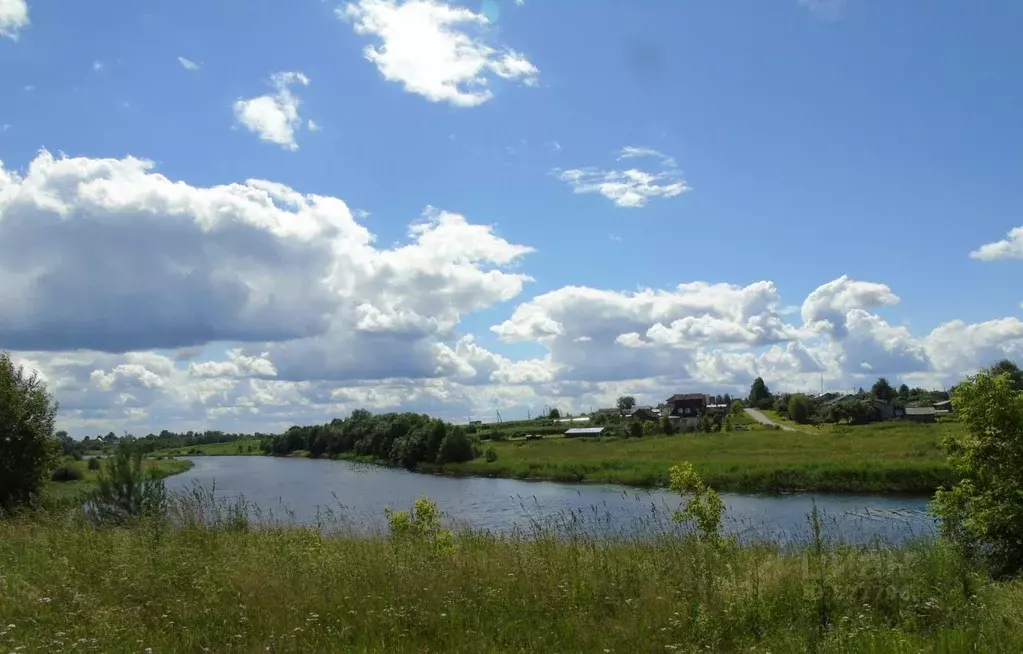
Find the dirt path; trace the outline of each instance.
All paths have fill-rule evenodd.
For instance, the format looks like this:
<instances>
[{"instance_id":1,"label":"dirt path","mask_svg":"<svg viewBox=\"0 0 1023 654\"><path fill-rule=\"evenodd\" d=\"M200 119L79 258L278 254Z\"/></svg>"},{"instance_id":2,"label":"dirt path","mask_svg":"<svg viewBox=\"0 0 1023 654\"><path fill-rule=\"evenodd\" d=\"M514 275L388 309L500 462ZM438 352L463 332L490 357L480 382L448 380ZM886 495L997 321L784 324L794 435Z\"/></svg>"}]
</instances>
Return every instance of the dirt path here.
<instances>
[{"instance_id":1,"label":"dirt path","mask_svg":"<svg viewBox=\"0 0 1023 654\"><path fill-rule=\"evenodd\" d=\"M762 424L776 426L780 427L783 431L799 431L786 425L775 422L769 418L759 410L750 408L746 408L745 411L751 418Z\"/></svg>"}]
</instances>

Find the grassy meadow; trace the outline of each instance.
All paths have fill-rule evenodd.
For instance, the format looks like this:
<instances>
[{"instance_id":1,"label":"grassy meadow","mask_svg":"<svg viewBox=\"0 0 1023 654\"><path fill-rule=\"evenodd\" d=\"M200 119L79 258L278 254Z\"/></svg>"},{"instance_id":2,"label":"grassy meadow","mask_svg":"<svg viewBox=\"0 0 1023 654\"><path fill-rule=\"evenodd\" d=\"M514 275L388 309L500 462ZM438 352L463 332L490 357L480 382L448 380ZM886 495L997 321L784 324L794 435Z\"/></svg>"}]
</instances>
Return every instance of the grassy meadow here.
<instances>
[{"instance_id":1,"label":"grassy meadow","mask_svg":"<svg viewBox=\"0 0 1023 654\"><path fill-rule=\"evenodd\" d=\"M88 460L76 461L67 457L60 466L77 468L81 474L81 479L73 481L61 482L47 482L45 488L46 497L60 501L71 501L93 490L97 483L99 471L88 470ZM155 470L159 476L165 477L187 471L193 464L186 460L154 460L148 459L143 461L143 468Z\"/></svg>"},{"instance_id":2,"label":"grassy meadow","mask_svg":"<svg viewBox=\"0 0 1023 654\"><path fill-rule=\"evenodd\" d=\"M450 538L329 535L309 528L213 520L214 510L177 512L177 529L158 521L119 528L97 528L70 514L22 517L0 521L0 651L205 652L846 652L1023 652L1023 582L997 583L971 571L951 550L938 543L853 548L817 542L798 552L767 546L712 545L676 534L646 541L560 537L542 530L505 536L464 531Z\"/></svg>"},{"instance_id":3,"label":"grassy meadow","mask_svg":"<svg viewBox=\"0 0 1023 654\"><path fill-rule=\"evenodd\" d=\"M900 420L857 426L802 427L798 433L772 429L632 438L550 438L530 442L511 440L490 443L499 457L492 464L481 458L469 462L444 466L444 473L566 481L619 483L642 486L665 486L669 462L688 460L711 486L719 490L752 491L786 491L928 493L952 479L939 443L946 432L962 428L956 423L918 424Z\"/></svg>"},{"instance_id":4,"label":"grassy meadow","mask_svg":"<svg viewBox=\"0 0 1023 654\"><path fill-rule=\"evenodd\" d=\"M237 440L233 442L215 443L167 449L154 452L153 456L196 456L257 455L261 454L260 445L262 440L258 438L248 438Z\"/></svg>"}]
</instances>

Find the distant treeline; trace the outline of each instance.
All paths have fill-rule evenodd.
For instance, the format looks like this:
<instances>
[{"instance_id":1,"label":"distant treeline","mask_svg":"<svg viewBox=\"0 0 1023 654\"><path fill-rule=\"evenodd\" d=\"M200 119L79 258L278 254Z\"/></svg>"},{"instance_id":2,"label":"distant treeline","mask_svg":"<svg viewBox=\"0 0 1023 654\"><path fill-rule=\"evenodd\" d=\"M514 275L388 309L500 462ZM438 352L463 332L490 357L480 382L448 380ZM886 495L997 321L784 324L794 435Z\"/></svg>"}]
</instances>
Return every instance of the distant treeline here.
<instances>
[{"instance_id":1,"label":"distant treeline","mask_svg":"<svg viewBox=\"0 0 1023 654\"><path fill-rule=\"evenodd\" d=\"M111 432L104 436L91 437L87 436L80 441L72 439L65 431L56 432L57 438L61 441L64 453L68 455L98 451L105 451L111 449L125 437L133 439L134 443L143 453L147 453L165 449L192 447L217 443L228 443L243 439L258 438L262 439L271 438L272 434L257 433L253 434L237 433L229 433L217 430L209 430L202 432L190 432L178 433L164 430L157 434L150 434L138 438L128 435L122 438Z\"/></svg>"},{"instance_id":2,"label":"distant treeline","mask_svg":"<svg viewBox=\"0 0 1023 654\"><path fill-rule=\"evenodd\" d=\"M365 410L356 410L347 419L335 419L326 424L311 426L293 426L284 433L263 440L262 447L264 453L276 456L285 456L297 451L307 451L310 458L337 457L347 454L370 457L409 469L416 469L420 463L447 463L467 461L479 456L481 452L478 439L460 426L454 426L426 415L413 413L391 413L375 415Z\"/></svg>"}]
</instances>

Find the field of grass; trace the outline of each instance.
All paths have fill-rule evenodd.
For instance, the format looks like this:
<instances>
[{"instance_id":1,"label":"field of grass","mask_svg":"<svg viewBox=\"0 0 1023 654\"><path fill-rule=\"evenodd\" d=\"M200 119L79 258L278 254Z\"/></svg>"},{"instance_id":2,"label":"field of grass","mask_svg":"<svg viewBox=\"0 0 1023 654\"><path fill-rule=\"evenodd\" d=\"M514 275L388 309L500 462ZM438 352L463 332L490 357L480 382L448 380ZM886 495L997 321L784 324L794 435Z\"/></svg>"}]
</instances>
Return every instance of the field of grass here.
<instances>
[{"instance_id":1,"label":"field of grass","mask_svg":"<svg viewBox=\"0 0 1023 654\"><path fill-rule=\"evenodd\" d=\"M764 429L742 432L645 437L636 439L545 439L537 442L492 442L499 459L491 464L482 458L467 463L444 466L445 473L547 480L620 483L643 486L665 486L668 463L689 460L712 487L721 490L752 491L787 491L929 493L952 478L940 447L941 438L951 430L962 429L957 423L921 424L894 421L862 426L822 426L820 430L808 427L799 432Z\"/></svg>"},{"instance_id":2,"label":"field of grass","mask_svg":"<svg viewBox=\"0 0 1023 654\"><path fill-rule=\"evenodd\" d=\"M88 470L86 460L78 461L68 458L60 465L77 468L82 474L82 480L66 482L48 482L44 490L47 497L60 501L69 500L87 493L93 489L97 483L98 471ZM187 471L193 465L190 461L182 460L143 460L143 468L156 470L161 477L165 477Z\"/></svg>"},{"instance_id":3,"label":"field of grass","mask_svg":"<svg viewBox=\"0 0 1023 654\"><path fill-rule=\"evenodd\" d=\"M462 532L449 542L324 534L309 528L187 521L177 530L156 522L103 530L65 515L20 517L0 523L0 651L23 652L513 652L1023 652L1023 582L996 583L970 570L951 550L935 542L893 548L827 546L789 553L767 546L711 545L674 535L646 541L557 538L540 530L512 537Z\"/></svg>"},{"instance_id":4,"label":"field of grass","mask_svg":"<svg viewBox=\"0 0 1023 654\"><path fill-rule=\"evenodd\" d=\"M216 443L160 450L151 454L150 456L191 456L214 455L218 456L233 455L244 455L261 454L260 447L261 440L257 438L248 438L232 442Z\"/></svg>"}]
</instances>

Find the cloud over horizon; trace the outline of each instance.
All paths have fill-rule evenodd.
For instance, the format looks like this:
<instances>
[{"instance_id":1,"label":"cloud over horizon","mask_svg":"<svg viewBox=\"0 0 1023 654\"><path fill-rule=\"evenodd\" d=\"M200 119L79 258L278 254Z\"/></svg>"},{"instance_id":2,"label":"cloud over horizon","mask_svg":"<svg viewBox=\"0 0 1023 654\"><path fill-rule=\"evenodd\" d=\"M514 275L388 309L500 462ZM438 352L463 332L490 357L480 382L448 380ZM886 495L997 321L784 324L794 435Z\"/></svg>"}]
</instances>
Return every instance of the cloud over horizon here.
<instances>
[{"instance_id":1,"label":"cloud over horizon","mask_svg":"<svg viewBox=\"0 0 1023 654\"><path fill-rule=\"evenodd\" d=\"M252 180L202 187L166 178L147 160L56 156L44 150L21 172L0 165L0 345L43 376L62 405L61 425L80 435L110 430L198 429L206 426L263 431L348 413L355 408L426 411L452 419L554 404L575 412L610 403L618 393L628 393L655 402L677 390L743 393L754 376L763 375L778 390L816 387L821 377L833 389L867 385L879 375L913 384L945 385L994 360L1023 354L1023 323L1014 315L972 324L953 319L919 335L879 314L901 300L886 284L842 277L822 283L805 297L797 315L771 280L740 284L688 280L672 288L623 291L580 285L560 286L520 300L533 279L527 267L534 246L507 241L488 225L430 206L408 227L405 241L381 248L341 198L306 194L274 181ZM466 318L510 302L489 330L473 331ZM515 356L515 342L530 347L531 354Z\"/></svg>"}]
</instances>

